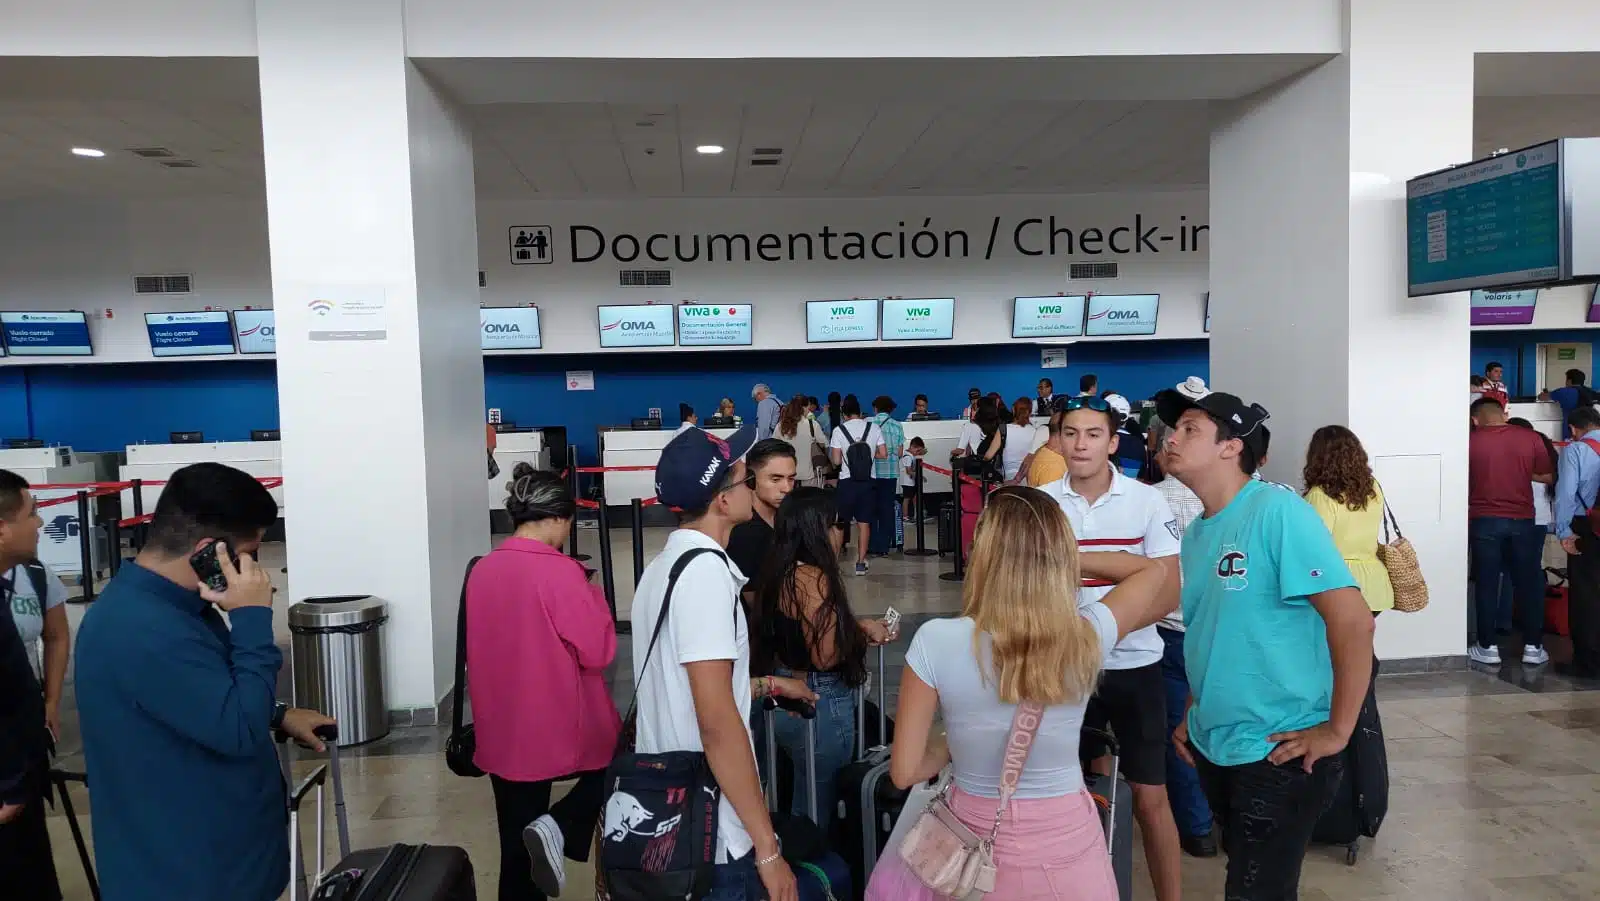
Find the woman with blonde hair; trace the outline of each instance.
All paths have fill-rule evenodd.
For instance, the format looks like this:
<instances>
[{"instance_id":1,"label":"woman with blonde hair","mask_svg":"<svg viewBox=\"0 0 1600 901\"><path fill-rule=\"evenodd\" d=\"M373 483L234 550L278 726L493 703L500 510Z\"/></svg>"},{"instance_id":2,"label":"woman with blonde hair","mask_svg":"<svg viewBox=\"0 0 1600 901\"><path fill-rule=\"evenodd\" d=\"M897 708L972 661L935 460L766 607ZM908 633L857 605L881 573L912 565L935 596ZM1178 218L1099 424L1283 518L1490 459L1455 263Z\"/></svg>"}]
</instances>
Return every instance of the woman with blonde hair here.
<instances>
[{"instance_id":1,"label":"woman with blonde hair","mask_svg":"<svg viewBox=\"0 0 1600 901\"><path fill-rule=\"evenodd\" d=\"M1041 705L1044 711L1012 799L1001 808L994 853L998 879L988 897L997 901L1117 901L1117 889L1096 806L1084 785L1078 749L1085 708L1106 658L1120 638L1159 619L1165 575L1159 562L1124 553L1079 553L1076 538L1059 504L1038 489L1012 486L993 492L979 519L964 587L963 617L930 621L919 629L909 648L902 681L890 767L891 779L902 789L933 778L950 765L954 784L948 798L950 808L965 825L986 837L995 823L1006 749L1019 701ZM875 867L866 895L872 901L902 901L934 897L892 852ZM1117 583L1102 601L1077 607L1078 589L1084 577ZM935 714L941 715L949 740L930 741Z\"/></svg>"}]
</instances>

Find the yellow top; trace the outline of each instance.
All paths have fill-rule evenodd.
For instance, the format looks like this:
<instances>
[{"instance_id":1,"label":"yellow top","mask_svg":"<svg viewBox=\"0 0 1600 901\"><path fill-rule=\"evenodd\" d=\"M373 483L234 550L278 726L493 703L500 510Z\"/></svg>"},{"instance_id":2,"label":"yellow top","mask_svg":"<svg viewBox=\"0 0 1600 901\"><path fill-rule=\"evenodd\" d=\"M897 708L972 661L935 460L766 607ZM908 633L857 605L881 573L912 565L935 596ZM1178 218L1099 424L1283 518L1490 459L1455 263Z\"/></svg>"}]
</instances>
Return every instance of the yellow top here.
<instances>
[{"instance_id":1,"label":"yellow top","mask_svg":"<svg viewBox=\"0 0 1600 901\"><path fill-rule=\"evenodd\" d=\"M1342 556L1351 570L1370 609L1376 612L1392 609L1394 605L1393 589L1386 569L1375 553L1382 536L1384 501L1381 488L1377 488L1377 495L1361 511L1352 511L1345 505L1334 501L1320 488L1312 488L1305 498L1326 524Z\"/></svg>"},{"instance_id":2,"label":"yellow top","mask_svg":"<svg viewBox=\"0 0 1600 901\"><path fill-rule=\"evenodd\" d=\"M1031 486L1040 486L1065 478L1067 473L1066 461L1064 457L1049 447L1044 445L1035 452L1027 474L1027 483Z\"/></svg>"}]
</instances>

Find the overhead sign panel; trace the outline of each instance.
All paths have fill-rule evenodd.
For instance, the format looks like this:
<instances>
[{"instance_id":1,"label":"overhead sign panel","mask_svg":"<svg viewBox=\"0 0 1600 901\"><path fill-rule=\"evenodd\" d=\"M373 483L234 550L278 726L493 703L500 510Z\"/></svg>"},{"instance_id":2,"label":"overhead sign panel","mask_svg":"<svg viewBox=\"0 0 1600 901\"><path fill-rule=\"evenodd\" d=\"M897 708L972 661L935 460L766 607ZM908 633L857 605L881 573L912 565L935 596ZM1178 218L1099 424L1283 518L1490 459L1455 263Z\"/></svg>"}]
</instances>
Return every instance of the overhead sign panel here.
<instances>
[{"instance_id":1,"label":"overhead sign panel","mask_svg":"<svg viewBox=\"0 0 1600 901\"><path fill-rule=\"evenodd\" d=\"M876 298L850 300L810 301L806 303L807 343L822 343L875 341L879 334L879 302Z\"/></svg>"},{"instance_id":2,"label":"overhead sign panel","mask_svg":"<svg viewBox=\"0 0 1600 901\"><path fill-rule=\"evenodd\" d=\"M480 308L481 349L486 350L517 350L540 349L542 345L539 311L537 307Z\"/></svg>"},{"instance_id":3,"label":"overhead sign panel","mask_svg":"<svg viewBox=\"0 0 1600 901\"><path fill-rule=\"evenodd\" d=\"M680 346L747 346L753 344L753 307L749 304L692 303L679 305L677 309L678 342Z\"/></svg>"},{"instance_id":4,"label":"overhead sign panel","mask_svg":"<svg viewBox=\"0 0 1600 901\"><path fill-rule=\"evenodd\" d=\"M235 353L233 330L227 310L154 313L144 314L153 357L167 357L207 355L230 355Z\"/></svg>"},{"instance_id":5,"label":"overhead sign panel","mask_svg":"<svg viewBox=\"0 0 1600 901\"><path fill-rule=\"evenodd\" d=\"M602 306L598 307L598 326L601 347L610 348L670 346L675 343L674 326L674 304L652 304L650 305Z\"/></svg>"},{"instance_id":6,"label":"overhead sign panel","mask_svg":"<svg viewBox=\"0 0 1600 901\"><path fill-rule=\"evenodd\" d=\"M1159 294L1119 295L1097 295L1089 297L1086 330L1087 336L1117 336L1152 335L1156 334Z\"/></svg>"},{"instance_id":7,"label":"overhead sign panel","mask_svg":"<svg viewBox=\"0 0 1600 901\"><path fill-rule=\"evenodd\" d=\"M1012 338L1046 338L1082 336L1084 331L1085 296L1079 295L1060 296L1016 297L1014 301Z\"/></svg>"},{"instance_id":8,"label":"overhead sign panel","mask_svg":"<svg viewBox=\"0 0 1600 901\"><path fill-rule=\"evenodd\" d=\"M272 309L262 310L237 310L233 312L234 330L239 352L243 354L264 354L275 353L275 315Z\"/></svg>"},{"instance_id":9,"label":"overhead sign panel","mask_svg":"<svg viewBox=\"0 0 1600 901\"><path fill-rule=\"evenodd\" d=\"M93 353L85 314L80 311L57 311L53 312L0 312L0 331L11 356L87 356Z\"/></svg>"},{"instance_id":10,"label":"overhead sign panel","mask_svg":"<svg viewBox=\"0 0 1600 901\"><path fill-rule=\"evenodd\" d=\"M944 340L953 338L954 298L925 298L921 299L887 299L882 302L882 338L886 341Z\"/></svg>"}]
</instances>

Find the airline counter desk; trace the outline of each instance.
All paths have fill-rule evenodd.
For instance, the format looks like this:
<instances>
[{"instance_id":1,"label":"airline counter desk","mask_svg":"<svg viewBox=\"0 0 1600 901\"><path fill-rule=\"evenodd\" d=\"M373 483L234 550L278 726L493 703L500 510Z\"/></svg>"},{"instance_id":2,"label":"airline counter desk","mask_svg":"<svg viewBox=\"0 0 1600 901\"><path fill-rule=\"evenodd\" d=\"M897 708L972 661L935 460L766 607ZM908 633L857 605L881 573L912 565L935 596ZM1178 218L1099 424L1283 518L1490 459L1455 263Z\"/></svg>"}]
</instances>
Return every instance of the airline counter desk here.
<instances>
[{"instance_id":1,"label":"airline counter desk","mask_svg":"<svg viewBox=\"0 0 1600 901\"><path fill-rule=\"evenodd\" d=\"M0 468L13 472L33 485L50 484L79 484L95 481L95 464L77 459L71 447L0 449ZM38 550L39 559L57 576L80 576L82 571L77 504L69 502L42 507L40 513L43 523ZM37 500L43 501L75 496L75 489L42 489L34 492ZM104 541L96 539L91 546L97 568L104 565Z\"/></svg>"}]
</instances>

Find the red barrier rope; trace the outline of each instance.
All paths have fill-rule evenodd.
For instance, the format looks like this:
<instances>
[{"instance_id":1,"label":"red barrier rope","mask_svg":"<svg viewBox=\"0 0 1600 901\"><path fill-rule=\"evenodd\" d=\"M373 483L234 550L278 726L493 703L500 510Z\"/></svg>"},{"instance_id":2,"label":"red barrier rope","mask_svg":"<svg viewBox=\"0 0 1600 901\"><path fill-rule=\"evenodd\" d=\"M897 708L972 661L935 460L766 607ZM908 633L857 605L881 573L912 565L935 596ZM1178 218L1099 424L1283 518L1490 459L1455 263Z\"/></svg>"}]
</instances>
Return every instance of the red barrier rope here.
<instances>
[{"instance_id":1,"label":"red barrier rope","mask_svg":"<svg viewBox=\"0 0 1600 901\"><path fill-rule=\"evenodd\" d=\"M150 513L121 520L118 524L120 528L129 528L135 526L149 523L153 520L154 514Z\"/></svg>"},{"instance_id":2,"label":"red barrier rope","mask_svg":"<svg viewBox=\"0 0 1600 901\"><path fill-rule=\"evenodd\" d=\"M640 465L638 466L614 466L578 467L577 472L584 474L600 474L610 472L652 472L658 467Z\"/></svg>"},{"instance_id":3,"label":"red barrier rope","mask_svg":"<svg viewBox=\"0 0 1600 901\"><path fill-rule=\"evenodd\" d=\"M78 499L77 493L57 498L37 501L37 507L42 508L68 503L76 503ZM89 498L95 498L119 494L122 489L118 487L112 487L93 491L85 492Z\"/></svg>"}]
</instances>

